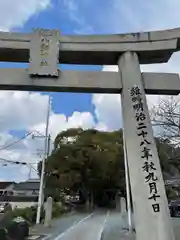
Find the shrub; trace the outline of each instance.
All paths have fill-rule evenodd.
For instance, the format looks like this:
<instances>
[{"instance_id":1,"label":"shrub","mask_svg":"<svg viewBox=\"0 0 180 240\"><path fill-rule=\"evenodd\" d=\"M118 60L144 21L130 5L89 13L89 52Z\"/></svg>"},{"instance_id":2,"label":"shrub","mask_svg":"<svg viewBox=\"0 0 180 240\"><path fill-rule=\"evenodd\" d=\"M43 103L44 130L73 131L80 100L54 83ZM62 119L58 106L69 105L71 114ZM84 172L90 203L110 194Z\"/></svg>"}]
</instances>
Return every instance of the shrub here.
<instances>
[{"instance_id":1,"label":"shrub","mask_svg":"<svg viewBox=\"0 0 180 240\"><path fill-rule=\"evenodd\" d=\"M6 227L9 226L14 218L19 217L21 217L20 216L26 220L29 225L32 225L36 223L37 206L33 206L31 207L21 208L17 208L13 210L10 214L8 218L8 220L6 224ZM63 214L69 211L70 210L66 207L58 203L53 202L52 211L52 218L55 218L59 217ZM40 219L41 223L43 221L45 217L45 212L43 207L41 210L41 215Z\"/></svg>"},{"instance_id":2,"label":"shrub","mask_svg":"<svg viewBox=\"0 0 180 240\"><path fill-rule=\"evenodd\" d=\"M36 222L37 206L33 206L31 207L21 208L17 208L12 211L12 214L11 219L15 218L19 216L23 217L30 225L34 224ZM42 207L41 214L41 218L40 218L42 222L42 218L43 220L45 215L43 208Z\"/></svg>"},{"instance_id":3,"label":"shrub","mask_svg":"<svg viewBox=\"0 0 180 240\"><path fill-rule=\"evenodd\" d=\"M56 218L67 212L68 212L67 206L66 208L64 205L63 205L59 203L53 202L52 213L52 218Z\"/></svg>"}]
</instances>

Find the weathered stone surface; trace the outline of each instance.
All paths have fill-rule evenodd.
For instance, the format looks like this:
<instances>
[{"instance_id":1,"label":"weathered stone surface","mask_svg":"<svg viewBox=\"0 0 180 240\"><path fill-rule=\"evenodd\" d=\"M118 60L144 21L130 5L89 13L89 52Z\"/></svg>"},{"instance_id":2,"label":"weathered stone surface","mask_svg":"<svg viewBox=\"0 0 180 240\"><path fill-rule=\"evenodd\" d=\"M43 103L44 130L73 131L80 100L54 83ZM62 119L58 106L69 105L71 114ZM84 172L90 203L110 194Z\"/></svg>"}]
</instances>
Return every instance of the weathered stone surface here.
<instances>
[{"instance_id":1,"label":"weathered stone surface","mask_svg":"<svg viewBox=\"0 0 180 240\"><path fill-rule=\"evenodd\" d=\"M154 139L153 132L149 115L145 93L140 70L138 58L136 53L128 52L121 56L119 62L119 67L122 83L122 94L121 92L123 120L125 139L125 145L127 149L127 155L130 177L131 188L133 201L135 225L137 237L138 240L174 240L174 235L169 213L168 205L165 190L164 183L160 166L159 159Z\"/></svg>"},{"instance_id":2,"label":"weathered stone surface","mask_svg":"<svg viewBox=\"0 0 180 240\"><path fill-rule=\"evenodd\" d=\"M141 64L156 63L167 62L173 53L179 50L180 28L162 31L146 32L108 35L74 36L59 36L60 46L59 59L60 63L77 64L112 65L116 65L119 55L124 53L126 51L134 51L138 53L139 59ZM0 32L0 61L15 62L29 62L29 57L30 41L32 37L32 34L10 33Z\"/></svg>"},{"instance_id":3,"label":"weathered stone surface","mask_svg":"<svg viewBox=\"0 0 180 240\"><path fill-rule=\"evenodd\" d=\"M52 214L52 201L53 203L52 197L48 197L45 208L45 222L44 223L46 227L50 227L51 226Z\"/></svg>"}]
</instances>

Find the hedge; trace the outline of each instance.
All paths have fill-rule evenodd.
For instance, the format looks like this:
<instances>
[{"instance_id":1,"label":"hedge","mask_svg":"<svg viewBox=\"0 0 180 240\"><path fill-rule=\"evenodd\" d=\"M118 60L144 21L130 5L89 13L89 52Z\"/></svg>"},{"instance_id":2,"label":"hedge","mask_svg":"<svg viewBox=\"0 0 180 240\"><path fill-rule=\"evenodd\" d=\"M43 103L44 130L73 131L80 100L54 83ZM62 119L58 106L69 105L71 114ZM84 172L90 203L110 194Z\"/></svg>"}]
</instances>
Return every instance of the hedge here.
<instances>
[{"instance_id":1,"label":"hedge","mask_svg":"<svg viewBox=\"0 0 180 240\"><path fill-rule=\"evenodd\" d=\"M36 220L37 206L33 206L31 207L21 208L17 208L12 211L9 218L8 222L12 221L12 219L17 217L20 216L24 218L29 224L30 225L32 225L36 223ZM52 212L52 218L56 218L61 216L63 214L69 211L69 209L68 208L57 203L53 203ZM41 222L43 221L45 216L45 212L43 208L42 207L41 214L41 219L40 217Z\"/></svg>"}]
</instances>

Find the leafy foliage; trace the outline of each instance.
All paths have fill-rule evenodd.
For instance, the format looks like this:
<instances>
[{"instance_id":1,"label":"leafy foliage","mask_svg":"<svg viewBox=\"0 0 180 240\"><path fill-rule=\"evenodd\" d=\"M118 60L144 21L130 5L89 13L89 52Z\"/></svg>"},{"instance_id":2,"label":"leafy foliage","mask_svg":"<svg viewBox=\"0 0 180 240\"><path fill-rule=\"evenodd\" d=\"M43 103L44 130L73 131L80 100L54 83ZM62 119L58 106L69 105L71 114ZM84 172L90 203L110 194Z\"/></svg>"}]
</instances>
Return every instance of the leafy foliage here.
<instances>
[{"instance_id":1,"label":"leafy foliage","mask_svg":"<svg viewBox=\"0 0 180 240\"><path fill-rule=\"evenodd\" d=\"M46 161L45 168L46 196L51 195L57 201L60 197L60 190L67 193L78 193L82 203L89 201L94 204L102 205L106 205L115 200L116 193L121 191L121 195L125 195L125 185L124 162L123 145L122 130L111 132L102 132L95 130L88 130L84 131L79 128L77 129L70 129L58 134L54 142L54 148L51 154ZM164 175L169 177L173 175L175 170L179 172L180 166L179 158L180 154L180 149L174 146L168 139L162 138L156 138L156 143L160 159L161 166ZM39 172L41 168L39 165ZM170 194L172 196L172 190Z\"/></svg>"},{"instance_id":2,"label":"leafy foliage","mask_svg":"<svg viewBox=\"0 0 180 240\"><path fill-rule=\"evenodd\" d=\"M12 220L17 217L21 217L20 216L27 221L30 226L35 224L36 220L37 208L37 206L30 206L32 207L21 208L17 208L13 210L10 214L8 218L8 220L6 224L6 227L11 224ZM60 217L63 214L69 211L69 209L62 204L61 205L58 203L53 202L52 211L52 218ZM41 211L41 215L40 219L41 223L44 219L45 217L45 211L43 207L42 207Z\"/></svg>"},{"instance_id":3,"label":"leafy foliage","mask_svg":"<svg viewBox=\"0 0 180 240\"><path fill-rule=\"evenodd\" d=\"M163 172L166 173L167 173L171 176L178 174L180 169L180 148L173 144L172 144L170 140L166 138L156 138L156 144L160 160L161 167Z\"/></svg>"},{"instance_id":4,"label":"leafy foliage","mask_svg":"<svg viewBox=\"0 0 180 240\"><path fill-rule=\"evenodd\" d=\"M100 132L96 130L88 130L84 131L81 129L70 129L59 134L58 134L54 142L54 149L49 157L46 161L46 183L47 185L46 194L50 194L50 192L53 188L53 194L58 196L59 189L63 189L66 191L71 191L78 192L81 198L82 202L90 198L96 201L100 196L105 195L111 196L111 198L114 198L116 193L119 189L124 191L124 165L123 154L122 131L108 132Z\"/></svg>"}]
</instances>

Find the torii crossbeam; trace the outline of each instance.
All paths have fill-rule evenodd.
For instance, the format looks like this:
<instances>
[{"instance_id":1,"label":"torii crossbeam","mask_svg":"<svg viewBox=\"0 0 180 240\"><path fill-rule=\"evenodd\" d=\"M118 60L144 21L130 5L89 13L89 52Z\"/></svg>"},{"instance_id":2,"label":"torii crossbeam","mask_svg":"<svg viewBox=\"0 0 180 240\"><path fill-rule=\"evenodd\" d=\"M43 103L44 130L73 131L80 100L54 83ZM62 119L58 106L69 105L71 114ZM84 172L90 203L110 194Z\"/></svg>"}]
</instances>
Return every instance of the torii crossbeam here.
<instances>
[{"instance_id":1,"label":"torii crossbeam","mask_svg":"<svg viewBox=\"0 0 180 240\"><path fill-rule=\"evenodd\" d=\"M174 240L174 235L171 223L163 179L149 115L145 93L150 94L179 94L180 90L180 80L178 74L160 73L141 73L140 68L140 64L162 63L167 62L173 53L180 50L180 28L171 30L140 33L110 35L78 36L63 36L59 35L58 31L44 30L40 29L31 34L15 33L8 33L0 32L0 61L13 62L30 62L28 69L0 69L0 89L18 90L59 91L103 93L121 93L125 140L124 144L125 152L127 156L133 202L136 232L136 236L138 240ZM92 72L62 71L58 70L58 63L75 64L110 65L118 65L119 69L119 73L106 72Z\"/></svg>"}]
</instances>

